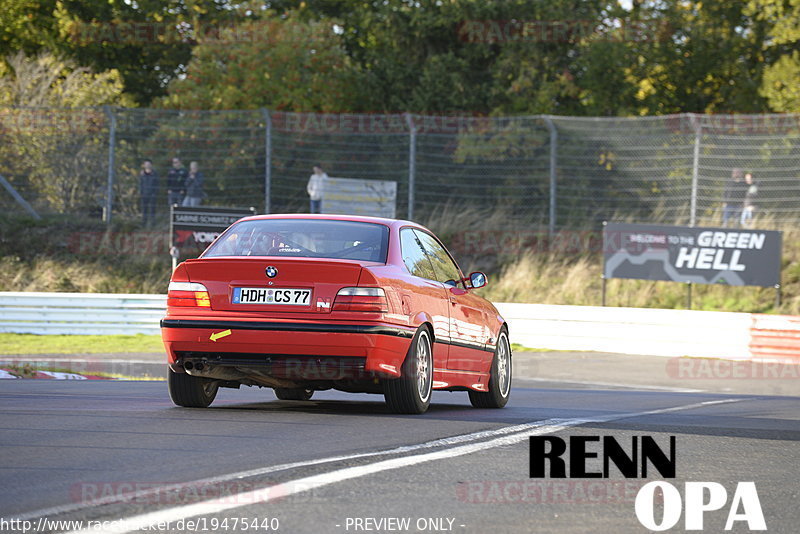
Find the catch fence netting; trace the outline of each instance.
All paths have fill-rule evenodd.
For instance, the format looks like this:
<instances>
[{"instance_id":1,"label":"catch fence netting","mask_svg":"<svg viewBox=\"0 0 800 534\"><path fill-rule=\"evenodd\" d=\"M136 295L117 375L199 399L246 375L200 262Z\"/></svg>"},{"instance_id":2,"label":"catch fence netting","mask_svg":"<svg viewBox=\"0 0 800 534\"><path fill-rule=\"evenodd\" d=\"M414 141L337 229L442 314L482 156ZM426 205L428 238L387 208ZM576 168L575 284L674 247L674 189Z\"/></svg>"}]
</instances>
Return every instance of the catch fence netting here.
<instances>
[{"instance_id":1,"label":"catch fence netting","mask_svg":"<svg viewBox=\"0 0 800 534\"><path fill-rule=\"evenodd\" d=\"M757 186L755 222L770 226L796 223L800 217L800 115L681 115L621 118L544 116L504 117L293 113L264 110L208 111L114 108L67 109L0 108L0 175L40 214L53 213L136 222L141 218L139 175L143 160L150 159L160 178L155 220L166 225L168 214L166 177L175 157L187 168L193 160L204 175L204 205L254 207L261 213L308 212L306 185L314 165L319 165L332 177L397 182L397 216L424 221L443 213L473 213L509 228L557 230L596 228L604 220L674 224L721 224L724 192L733 175L751 173ZM0 208L5 212L25 211L5 187L0 189Z\"/></svg>"}]
</instances>

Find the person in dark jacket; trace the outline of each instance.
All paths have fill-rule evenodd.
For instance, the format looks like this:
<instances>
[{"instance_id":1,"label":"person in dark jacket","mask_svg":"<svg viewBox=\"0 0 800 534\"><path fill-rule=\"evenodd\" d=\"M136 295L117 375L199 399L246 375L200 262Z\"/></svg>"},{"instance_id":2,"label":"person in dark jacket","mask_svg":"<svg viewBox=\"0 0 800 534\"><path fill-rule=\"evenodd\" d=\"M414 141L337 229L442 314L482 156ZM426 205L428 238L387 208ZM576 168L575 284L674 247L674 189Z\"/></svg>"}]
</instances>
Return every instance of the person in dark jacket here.
<instances>
[{"instance_id":1,"label":"person in dark jacket","mask_svg":"<svg viewBox=\"0 0 800 534\"><path fill-rule=\"evenodd\" d=\"M189 171L185 184L185 197L182 204L185 207L199 207L205 195L203 188L203 176L196 161L191 161Z\"/></svg>"},{"instance_id":2,"label":"person in dark jacket","mask_svg":"<svg viewBox=\"0 0 800 534\"><path fill-rule=\"evenodd\" d=\"M176 205L181 205L185 194L185 185L188 174L180 159L176 157L172 159L172 167L169 171L167 177L167 184L168 206Z\"/></svg>"},{"instance_id":3,"label":"person in dark jacket","mask_svg":"<svg viewBox=\"0 0 800 534\"><path fill-rule=\"evenodd\" d=\"M142 165L142 169L139 176L140 201L143 225L147 226L153 223L155 218L155 209L158 186L158 173L153 169L151 160L145 159Z\"/></svg>"},{"instance_id":4,"label":"person in dark jacket","mask_svg":"<svg viewBox=\"0 0 800 534\"><path fill-rule=\"evenodd\" d=\"M730 181L725 186L723 193L723 209L722 226L728 227L728 221L733 221L734 226L740 221L746 193L748 188L747 184L743 180L744 174L741 168L733 168Z\"/></svg>"}]
</instances>

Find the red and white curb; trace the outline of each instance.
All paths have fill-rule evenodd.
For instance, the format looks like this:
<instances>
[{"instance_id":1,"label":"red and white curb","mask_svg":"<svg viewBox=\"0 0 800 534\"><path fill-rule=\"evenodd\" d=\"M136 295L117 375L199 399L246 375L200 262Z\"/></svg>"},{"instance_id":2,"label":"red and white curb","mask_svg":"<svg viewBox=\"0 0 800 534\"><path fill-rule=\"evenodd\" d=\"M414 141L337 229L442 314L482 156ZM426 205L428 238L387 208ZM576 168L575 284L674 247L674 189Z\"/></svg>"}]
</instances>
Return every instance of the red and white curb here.
<instances>
[{"instance_id":1,"label":"red and white curb","mask_svg":"<svg viewBox=\"0 0 800 534\"><path fill-rule=\"evenodd\" d=\"M113 378L94 375L85 375L74 373L50 371L36 370L32 375L24 376L12 370L6 369L0 369L0 379L45 379L68 380L107 380Z\"/></svg>"}]
</instances>

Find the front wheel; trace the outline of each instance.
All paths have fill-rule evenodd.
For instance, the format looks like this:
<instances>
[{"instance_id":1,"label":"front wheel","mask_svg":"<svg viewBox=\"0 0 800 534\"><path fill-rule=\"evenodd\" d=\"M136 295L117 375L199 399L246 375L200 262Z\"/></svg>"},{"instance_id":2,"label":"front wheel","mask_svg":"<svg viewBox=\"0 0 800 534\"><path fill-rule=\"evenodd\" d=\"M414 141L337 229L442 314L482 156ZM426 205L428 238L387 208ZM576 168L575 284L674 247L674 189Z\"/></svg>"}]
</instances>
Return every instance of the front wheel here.
<instances>
[{"instance_id":1,"label":"front wheel","mask_svg":"<svg viewBox=\"0 0 800 534\"><path fill-rule=\"evenodd\" d=\"M477 408L502 408L507 404L510 394L512 370L512 355L507 333L503 330L499 335L492 364L490 378L487 392L469 391L469 396L471 404Z\"/></svg>"},{"instance_id":2,"label":"front wheel","mask_svg":"<svg viewBox=\"0 0 800 534\"><path fill-rule=\"evenodd\" d=\"M169 369L168 372L168 387L170 396L174 404L185 407L195 407L204 408L209 406L215 398L218 390L218 383L210 379L192 376L186 373L177 373Z\"/></svg>"},{"instance_id":3,"label":"front wheel","mask_svg":"<svg viewBox=\"0 0 800 534\"><path fill-rule=\"evenodd\" d=\"M310 389L298 388L274 388L274 395L280 400L290 400L305 401L310 400L313 395L314 391Z\"/></svg>"},{"instance_id":4,"label":"front wheel","mask_svg":"<svg viewBox=\"0 0 800 534\"><path fill-rule=\"evenodd\" d=\"M418 330L412 342L403 365L401 378L389 379L383 382L385 400L390 410L396 413L411 414L422 414L429 408L432 393L433 373L433 357L431 339L428 330L423 327Z\"/></svg>"}]
</instances>

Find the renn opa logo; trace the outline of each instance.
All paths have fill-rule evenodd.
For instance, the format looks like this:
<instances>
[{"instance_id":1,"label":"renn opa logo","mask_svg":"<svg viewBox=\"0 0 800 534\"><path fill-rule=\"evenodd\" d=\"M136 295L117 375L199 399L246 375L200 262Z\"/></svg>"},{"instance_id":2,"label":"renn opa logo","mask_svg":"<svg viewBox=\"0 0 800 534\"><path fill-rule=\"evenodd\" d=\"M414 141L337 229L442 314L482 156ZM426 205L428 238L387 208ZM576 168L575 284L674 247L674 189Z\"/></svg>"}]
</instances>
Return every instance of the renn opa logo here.
<instances>
[{"instance_id":1,"label":"renn opa logo","mask_svg":"<svg viewBox=\"0 0 800 534\"><path fill-rule=\"evenodd\" d=\"M668 479L676 477L676 436L670 436L667 451L663 450L652 436L632 436L630 446L627 450L612 436L570 436L568 441L556 436L530 436L530 478L609 478L612 464L626 478L648 478L648 466L652 466L661 476ZM685 482L683 499L678 488L666 481L659 480L649 482L640 489L635 500L635 513L638 520L643 526L653 531L663 531L673 528L684 514L685 530L704 530L704 514L723 509L728 503L728 492L724 486L716 482ZM767 530L756 487L754 482L738 482L732 496L724 526L724 531L730 531L737 522L745 522L750 530ZM663 512L660 518L656 518L656 502L659 489L663 503ZM721 525L709 526L717 532ZM565 458L569 458L569 469Z\"/></svg>"}]
</instances>

